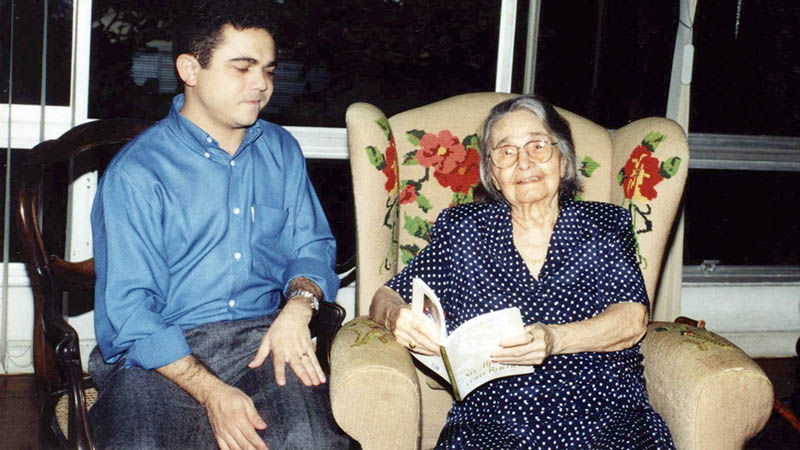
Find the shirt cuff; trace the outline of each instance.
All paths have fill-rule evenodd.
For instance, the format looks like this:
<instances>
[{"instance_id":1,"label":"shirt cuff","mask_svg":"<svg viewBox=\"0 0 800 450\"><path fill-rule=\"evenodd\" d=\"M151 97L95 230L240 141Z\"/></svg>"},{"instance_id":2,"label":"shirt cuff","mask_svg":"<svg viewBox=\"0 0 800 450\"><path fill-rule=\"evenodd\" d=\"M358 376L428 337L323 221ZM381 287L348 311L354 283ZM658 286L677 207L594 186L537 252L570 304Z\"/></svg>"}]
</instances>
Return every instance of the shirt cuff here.
<instances>
[{"instance_id":1,"label":"shirt cuff","mask_svg":"<svg viewBox=\"0 0 800 450\"><path fill-rule=\"evenodd\" d=\"M145 338L136 341L127 351L125 365L140 367L146 369L155 369L169 364L185 356L191 354L191 350L185 338L183 331L179 326L175 325L159 331Z\"/></svg>"},{"instance_id":2,"label":"shirt cuff","mask_svg":"<svg viewBox=\"0 0 800 450\"><path fill-rule=\"evenodd\" d=\"M291 280L298 277L304 277L309 279L316 283L322 291L324 296L323 300L329 302L335 302L336 296L338 292L340 282L336 273L323 262L317 259L311 258L300 258L293 261L289 266L286 272L286 276L287 284L284 288L284 294L288 293L289 286L288 285Z\"/></svg>"}]
</instances>

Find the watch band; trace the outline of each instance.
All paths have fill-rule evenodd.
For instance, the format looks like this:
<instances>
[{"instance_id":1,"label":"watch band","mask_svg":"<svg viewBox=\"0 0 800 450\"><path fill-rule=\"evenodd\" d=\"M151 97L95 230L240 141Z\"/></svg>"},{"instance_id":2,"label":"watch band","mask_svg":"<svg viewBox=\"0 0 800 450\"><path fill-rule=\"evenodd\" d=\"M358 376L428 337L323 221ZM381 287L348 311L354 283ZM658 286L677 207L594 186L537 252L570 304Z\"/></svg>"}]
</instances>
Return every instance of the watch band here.
<instances>
[{"instance_id":1,"label":"watch band","mask_svg":"<svg viewBox=\"0 0 800 450\"><path fill-rule=\"evenodd\" d=\"M292 291L287 295L287 300L296 297L303 297L309 300L309 302L313 311L316 312L319 310L319 298L311 292L307 290L301 289L296 289Z\"/></svg>"}]
</instances>

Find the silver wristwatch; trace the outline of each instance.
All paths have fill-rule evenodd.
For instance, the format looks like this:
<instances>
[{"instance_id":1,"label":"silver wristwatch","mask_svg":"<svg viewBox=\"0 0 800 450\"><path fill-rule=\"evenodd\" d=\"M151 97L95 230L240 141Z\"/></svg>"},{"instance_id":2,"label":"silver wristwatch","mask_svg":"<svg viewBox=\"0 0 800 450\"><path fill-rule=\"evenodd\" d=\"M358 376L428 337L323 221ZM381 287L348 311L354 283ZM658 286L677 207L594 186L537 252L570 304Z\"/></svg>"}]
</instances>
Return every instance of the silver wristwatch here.
<instances>
[{"instance_id":1,"label":"silver wristwatch","mask_svg":"<svg viewBox=\"0 0 800 450\"><path fill-rule=\"evenodd\" d=\"M302 297L308 299L312 309L316 313L319 309L319 301L318 297L311 292L307 290L301 289L296 289L292 291L287 295L287 300L297 296Z\"/></svg>"}]
</instances>

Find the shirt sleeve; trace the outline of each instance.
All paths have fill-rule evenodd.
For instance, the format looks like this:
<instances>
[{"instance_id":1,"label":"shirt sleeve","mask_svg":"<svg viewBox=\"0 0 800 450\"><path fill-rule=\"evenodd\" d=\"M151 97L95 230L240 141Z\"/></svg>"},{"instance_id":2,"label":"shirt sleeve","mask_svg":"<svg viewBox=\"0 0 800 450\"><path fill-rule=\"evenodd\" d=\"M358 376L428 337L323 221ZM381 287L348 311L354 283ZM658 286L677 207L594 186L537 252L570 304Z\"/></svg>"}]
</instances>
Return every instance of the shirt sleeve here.
<instances>
[{"instance_id":1,"label":"shirt sleeve","mask_svg":"<svg viewBox=\"0 0 800 450\"><path fill-rule=\"evenodd\" d=\"M452 259L450 232L451 227L450 210L445 209L438 217L431 231L431 242L414 257L403 270L387 282L386 286L395 291L409 304L412 299L412 278L421 278L437 295L441 301L446 302L445 294L448 290Z\"/></svg>"},{"instance_id":2,"label":"shirt sleeve","mask_svg":"<svg viewBox=\"0 0 800 450\"><path fill-rule=\"evenodd\" d=\"M600 299L606 303L602 306L606 309L610 304L624 302L634 302L643 304L649 310L649 301L641 271L636 256L636 242L634 237L630 211L619 209L619 213L615 222L615 227L608 233L605 244L606 256L603 262L604 266L601 271L602 275L599 282Z\"/></svg>"},{"instance_id":3,"label":"shirt sleeve","mask_svg":"<svg viewBox=\"0 0 800 450\"><path fill-rule=\"evenodd\" d=\"M165 306L166 293L169 286L169 272L165 258L165 248L161 223L162 211L157 201L139 189L121 172L110 170L103 178L93 205L91 220L92 224L96 279L95 292L95 327L98 344L105 360L110 363L116 362L124 353L127 365L151 369L163 366L191 353L181 328L167 323L160 313Z\"/></svg>"},{"instance_id":4,"label":"shirt sleeve","mask_svg":"<svg viewBox=\"0 0 800 450\"><path fill-rule=\"evenodd\" d=\"M290 203L294 206L290 212L294 226L291 245L291 259L284 273L284 294L288 294L289 284L292 279L299 277L305 277L315 282L323 292L323 300L334 303L340 284L335 270L336 252L336 244L323 209L320 203L307 173L303 156L296 140L286 133L281 141L283 146L288 146L288 153L292 163L287 170L286 188L287 196L294 195Z\"/></svg>"}]
</instances>

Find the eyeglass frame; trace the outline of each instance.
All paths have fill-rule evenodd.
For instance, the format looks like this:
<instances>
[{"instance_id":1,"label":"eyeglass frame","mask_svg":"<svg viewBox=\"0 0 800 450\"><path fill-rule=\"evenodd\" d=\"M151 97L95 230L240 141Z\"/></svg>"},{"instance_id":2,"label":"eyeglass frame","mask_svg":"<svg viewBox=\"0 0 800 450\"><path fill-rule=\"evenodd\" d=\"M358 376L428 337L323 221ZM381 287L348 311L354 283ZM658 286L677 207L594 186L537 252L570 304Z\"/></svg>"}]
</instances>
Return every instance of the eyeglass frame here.
<instances>
[{"instance_id":1,"label":"eyeglass frame","mask_svg":"<svg viewBox=\"0 0 800 450\"><path fill-rule=\"evenodd\" d=\"M553 139L549 135L539 135L535 138L530 140L523 145L521 149L525 149L527 155L530 160L537 164L545 164L551 160L559 143ZM508 144L491 149L490 159L493 165L500 169L505 169L513 167L518 164L521 151L520 147ZM512 164L505 166L499 165L495 160L495 151L510 147L516 151L516 156ZM544 159L540 159L534 156L528 148L529 145L538 142L545 143L550 149L550 154ZM540 150L538 147L536 151Z\"/></svg>"}]
</instances>

